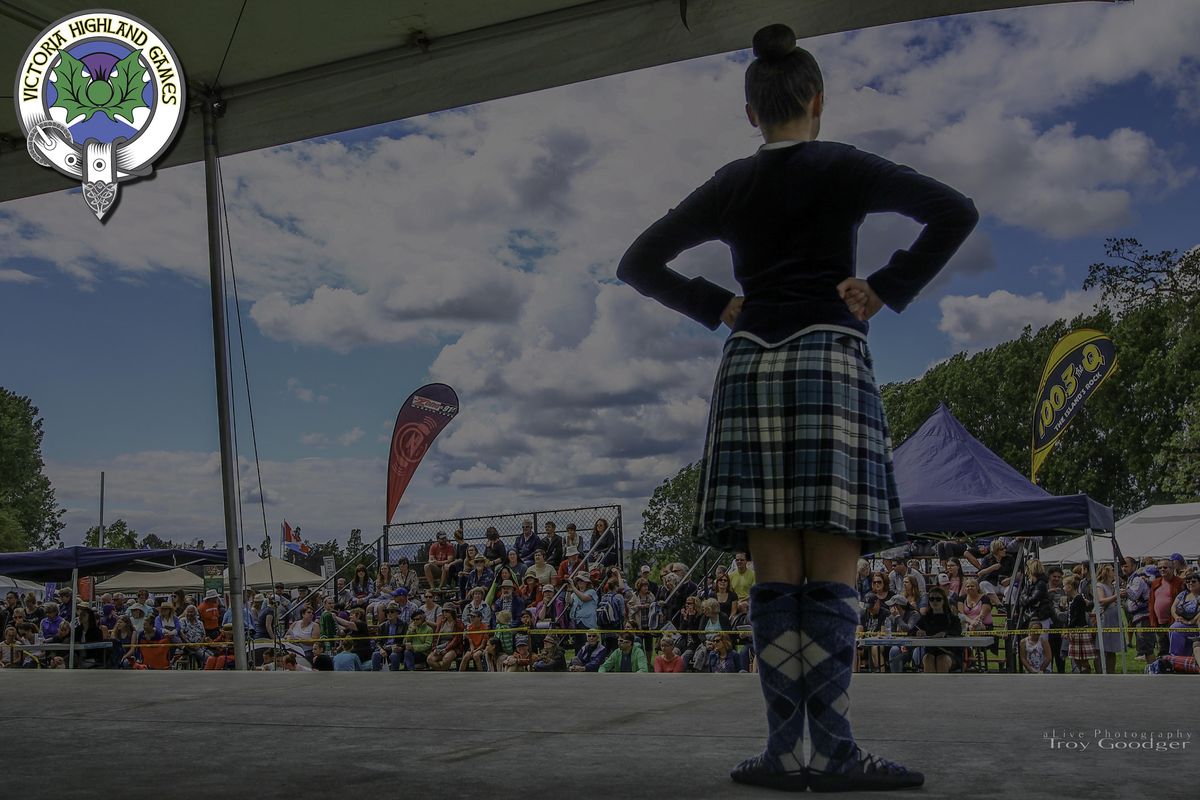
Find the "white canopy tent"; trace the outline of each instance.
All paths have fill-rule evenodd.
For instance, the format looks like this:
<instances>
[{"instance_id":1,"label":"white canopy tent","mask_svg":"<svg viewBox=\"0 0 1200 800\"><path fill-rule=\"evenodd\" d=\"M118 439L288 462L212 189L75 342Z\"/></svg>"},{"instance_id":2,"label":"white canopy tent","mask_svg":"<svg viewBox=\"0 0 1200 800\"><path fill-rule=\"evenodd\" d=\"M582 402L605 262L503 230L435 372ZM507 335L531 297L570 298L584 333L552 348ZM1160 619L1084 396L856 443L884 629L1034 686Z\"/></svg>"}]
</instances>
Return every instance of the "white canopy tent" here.
<instances>
[{"instance_id":1,"label":"white canopy tent","mask_svg":"<svg viewBox=\"0 0 1200 800\"><path fill-rule=\"evenodd\" d=\"M42 598L45 589L44 585L36 582L13 578L5 576L0 576L0 595L5 594L9 591L16 591L19 595L23 596L28 592L33 592L37 597Z\"/></svg>"},{"instance_id":2,"label":"white canopy tent","mask_svg":"<svg viewBox=\"0 0 1200 800\"><path fill-rule=\"evenodd\" d=\"M180 588L190 592L198 591L203 588L203 580L193 572L183 568L173 568L159 571L128 571L120 573L99 584L96 588L97 593L115 592L119 591L127 593L145 589L152 593L170 592Z\"/></svg>"},{"instance_id":3,"label":"white canopy tent","mask_svg":"<svg viewBox=\"0 0 1200 800\"><path fill-rule=\"evenodd\" d=\"M1190 563L1200 556L1200 503L1152 505L1116 522L1115 538L1122 554L1138 558L1145 556L1166 557L1176 553L1182 554ZM1051 563L1074 563L1086 561L1087 556L1082 540L1077 539L1041 550L1041 560Z\"/></svg>"},{"instance_id":4,"label":"white canopy tent","mask_svg":"<svg viewBox=\"0 0 1200 800\"><path fill-rule=\"evenodd\" d=\"M302 586L315 587L321 584L323 580L321 576L290 562L279 559L264 560L244 565L244 584L246 588L259 589L269 589L277 582L282 582L289 590ZM224 576L228 587L229 573L226 569Z\"/></svg>"},{"instance_id":5,"label":"white canopy tent","mask_svg":"<svg viewBox=\"0 0 1200 800\"><path fill-rule=\"evenodd\" d=\"M1079 0L925 0L919 3L878 0L510 0L485 4L474 0L361 0L349 5L318 0L207 0L203 3L163 3L152 0L124 0L120 9L154 27L176 51L186 77L189 109L175 140L155 168L204 160L206 176L214 346L226 540L234 615L240 615L242 576L238 560L235 475L225 317L223 242L217 164L219 156L259 149L493 99L747 47L758 27L775 22L789 23L800 38L938 16ZM15 86L15 71L35 36L80 7L69 0L0 0L0 86ZM76 187L77 183L30 160L12 103L0 102L0 201ZM242 627L234 626L238 668L244 668Z\"/></svg>"}]
</instances>

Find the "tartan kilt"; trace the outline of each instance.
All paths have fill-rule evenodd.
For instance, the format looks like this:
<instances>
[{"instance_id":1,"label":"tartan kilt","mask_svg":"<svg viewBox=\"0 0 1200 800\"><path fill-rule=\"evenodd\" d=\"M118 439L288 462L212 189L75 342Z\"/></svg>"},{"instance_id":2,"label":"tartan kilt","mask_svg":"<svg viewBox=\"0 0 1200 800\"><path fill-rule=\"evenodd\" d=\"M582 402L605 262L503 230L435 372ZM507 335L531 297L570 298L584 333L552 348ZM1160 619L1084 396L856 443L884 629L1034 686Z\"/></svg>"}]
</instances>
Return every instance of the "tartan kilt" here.
<instances>
[{"instance_id":1,"label":"tartan kilt","mask_svg":"<svg viewBox=\"0 0 1200 800\"><path fill-rule=\"evenodd\" d=\"M713 390L704 454L701 463L694 540L724 550L747 550L749 529L779 529L832 533L860 540L862 554L878 551L907 541L892 463L892 445L881 398L875 383L870 352L864 339L833 331L815 331L771 349L743 337L728 338Z\"/></svg>"},{"instance_id":2,"label":"tartan kilt","mask_svg":"<svg viewBox=\"0 0 1200 800\"><path fill-rule=\"evenodd\" d=\"M1067 634L1068 644L1067 656L1074 660L1080 660L1093 659L1099 657L1099 652L1096 642L1095 632L1085 631L1076 632L1072 631Z\"/></svg>"}]
</instances>

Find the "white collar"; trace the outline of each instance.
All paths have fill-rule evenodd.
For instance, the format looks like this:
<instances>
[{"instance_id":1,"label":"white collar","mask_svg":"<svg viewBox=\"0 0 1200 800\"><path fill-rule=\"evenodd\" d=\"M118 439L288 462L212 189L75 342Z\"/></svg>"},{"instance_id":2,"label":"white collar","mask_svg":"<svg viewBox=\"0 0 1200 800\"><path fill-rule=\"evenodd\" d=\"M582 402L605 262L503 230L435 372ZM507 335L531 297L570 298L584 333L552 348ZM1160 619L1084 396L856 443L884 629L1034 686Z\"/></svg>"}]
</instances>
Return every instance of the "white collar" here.
<instances>
[{"instance_id":1,"label":"white collar","mask_svg":"<svg viewBox=\"0 0 1200 800\"><path fill-rule=\"evenodd\" d=\"M780 149L793 146L797 144L805 143L811 140L783 140L775 142L762 144L758 149L759 151L768 150Z\"/></svg>"}]
</instances>

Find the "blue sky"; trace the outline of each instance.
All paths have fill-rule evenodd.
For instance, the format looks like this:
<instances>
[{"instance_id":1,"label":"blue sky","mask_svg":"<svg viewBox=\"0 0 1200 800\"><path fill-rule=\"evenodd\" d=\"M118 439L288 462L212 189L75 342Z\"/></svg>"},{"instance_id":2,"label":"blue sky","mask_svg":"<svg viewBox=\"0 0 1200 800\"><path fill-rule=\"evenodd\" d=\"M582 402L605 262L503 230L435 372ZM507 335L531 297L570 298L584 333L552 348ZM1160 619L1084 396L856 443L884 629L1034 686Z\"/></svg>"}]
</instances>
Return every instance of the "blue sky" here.
<instances>
[{"instance_id":1,"label":"blue sky","mask_svg":"<svg viewBox=\"0 0 1200 800\"><path fill-rule=\"evenodd\" d=\"M676 317L611 281L616 261L635 234L726 161L749 154L760 142L741 116L742 58L733 54L643 71L223 160L271 531L284 516L318 540L382 523L386 439L400 401L429 378L457 387L464 409L431 452L401 506L398 520L619 502L634 521L656 484L698 455L711 380L722 338ZM1197 176L1200 4L1146 1L1135 5L1075 4L882 28L805 42L825 69L828 101L821 137L849 142L932 174L972 195L984 216L978 230L937 282L901 317L885 311L873 321L872 342L880 381L909 379L955 351L978 349L1091 306L1079 285L1109 236L1138 236L1151 250L1194 247L1200 185ZM96 518L98 472L107 471L107 515L172 538L220 538L221 520L201 170L195 165L165 170L152 181L128 184L109 224L99 226L75 193L0 203L0 385L32 397L46 420L44 452L74 543ZM860 235L860 276L912 239L917 227L899 218L872 217ZM712 244L681 257L677 268L729 284L727 252ZM251 453L244 409L239 408L241 453Z\"/></svg>"}]
</instances>

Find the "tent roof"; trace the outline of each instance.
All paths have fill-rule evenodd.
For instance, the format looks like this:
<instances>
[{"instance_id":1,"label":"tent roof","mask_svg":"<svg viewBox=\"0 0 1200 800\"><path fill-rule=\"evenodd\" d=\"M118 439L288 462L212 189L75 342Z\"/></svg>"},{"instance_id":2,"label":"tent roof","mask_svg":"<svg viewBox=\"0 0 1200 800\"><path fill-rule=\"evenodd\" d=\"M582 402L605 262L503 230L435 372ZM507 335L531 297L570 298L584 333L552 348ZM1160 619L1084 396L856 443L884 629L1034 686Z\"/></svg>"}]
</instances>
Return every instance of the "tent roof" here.
<instances>
[{"instance_id":1,"label":"tent roof","mask_svg":"<svg viewBox=\"0 0 1200 800\"><path fill-rule=\"evenodd\" d=\"M1057 497L1036 486L971 435L942 403L917 431L894 451L896 479L906 524L910 534L951 532L982 533L1019 532L1031 534L1081 533L1086 529L1113 530L1112 511L1082 494Z\"/></svg>"},{"instance_id":2,"label":"tent roof","mask_svg":"<svg viewBox=\"0 0 1200 800\"><path fill-rule=\"evenodd\" d=\"M181 567L154 572L125 571L99 584L96 588L97 593L121 591L135 591L141 589L156 592L179 589L190 590L199 590L203 588L203 579L192 572Z\"/></svg>"},{"instance_id":3,"label":"tent roof","mask_svg":"<svg viewBox=\"0 0 1200 800\"><path fill-rule=\"evenodd\" d=\"M661 0L509 0L501 3L466 0L357 0L351 5L311 0L207 0L202 3L163 3L156 0L125 0L119 7L156 29L179 55L193 104L207 87L219 86L228 108L218 127L221 154L244 152L579 81L747 47L756 28L773 21L787 22L801 38L934 16L1078 0L934 0L917 4L882 0L759 0L753 3L690 2L684 28L678 3ZM28 157L11 98L5 99L23 54L43 28L81 8L69 0L25 0L0 6L0 160L0 201L78 186L53 170L38 166ZM202 158L201 119L194 107L158 168L197 161Z\"/></svg>"},{"instance_id":4,"label":"tent roof","mask_svg":"<svg viewBox=\"0 0 1200 800\"><path fill-rule=\"evenodd\" d=\"M1144 556L1167 557L1178 552L1190 561L1200 556L1200 503L1152 505L1118 521L1116 525L1116 539L1122 554L1140 558ZM1043 561L1062 563L1084 562L1086 558L1083 541L1074 541L1043 549L1040 554ZM1105 561L1109 559L1108 545L1094 545L1094 548L1103 548L1098 554L1102 554Z\"/></svg>"},{"instance_id":5,"label":"tent roof","mask_svg":"<svg viewBox=\"0 0 1200 800\"><path fill-rule=\"evenodd\" d=\"M27 592L33 591L36 595L44 592L44 585L36 582L0 575L0 592L16 591L23 595Z\"/></svg>"},{"instance_id":6,"label":"tent roof","mask_svg":"<svg viewBox=\"0 0 1200 800\"><path fill-rule=\"evenodd\" d=\"M271 588L275 582L281 582L288 588L303 586L315 587L324 580L321 576L290 562L280 559L263 560L244 565L244 587L257 589ZM228 569L223 574L228 585Z\"/></svg>"},{"instance_id":7,"label":"tent roof","mask_svg":"<svg viewBox=\"0 0 1200 800\"><path fill-rule=\"evenodd\" d=\"M76 546L36 552L0 553L0 573L12 577L33 578L40 581L65 581L71 579L73 570L78 568L80 577L92 575L108 575L124 570L154 570L162 567L196 563L225 563L226 550L148 549L116 549L81 547Z\"/></svg>"}]
</instances>

